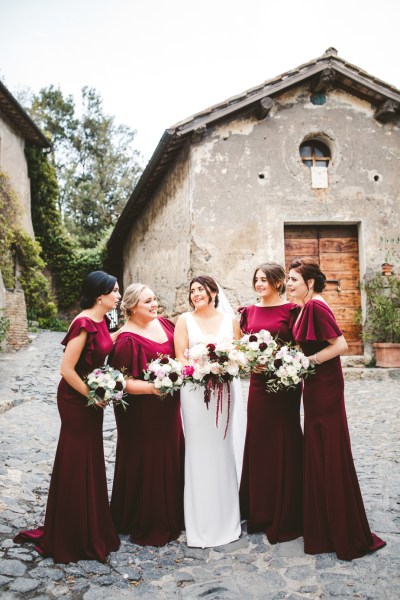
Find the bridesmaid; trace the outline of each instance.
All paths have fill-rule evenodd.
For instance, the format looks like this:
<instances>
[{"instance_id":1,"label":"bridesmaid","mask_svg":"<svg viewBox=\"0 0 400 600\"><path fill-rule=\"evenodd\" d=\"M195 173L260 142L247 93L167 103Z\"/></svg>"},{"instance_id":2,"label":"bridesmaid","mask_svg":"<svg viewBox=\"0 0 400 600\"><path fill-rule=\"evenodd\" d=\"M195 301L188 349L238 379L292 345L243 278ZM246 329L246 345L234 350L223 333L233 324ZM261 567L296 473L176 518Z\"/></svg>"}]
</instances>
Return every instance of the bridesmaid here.
<instances>
[{"instance_id":1,"label":"bridesmaid","mask_svg":"<svg viewBox=\"0 0 400 600\"><path fill-rule=\"evenodd\" d=\"M293 329L293 334L305 353L316 366L316 374L304 381L303 399L305 416L304 527L304 550L309 554L335 552L340 560L352 560L384 546L385 542L370 531L364 507L352 456L344 402L344 385L340 357L347 349L346 342L331 310L321 295L326 279L319 266L310 258L299 258L291 262L287 288L302 308Z\"/></svg>"},{"instance_id":2,"label":"bridesmaid","mask_svg":"<svg viewBox=\"0 0 400 600\"><path fill-rule=\"evenodd\" d=\"M116 406L115 411L118 433L115 470L111 504L111 511L118 533L130 534L132 542L141 545L162 546L178 538L184 528L183 511L183 477L184 441L181 421L179 392L162 398L152 382L143 381L143 373L148 363L160 354L174 356L173 336L174 326L168 319L157 316L158 303L152 290L145 285L135 283L126 288L121 307L128 319L119 332L109 363L117 369L124 367L132 378L127 380L128 404L126 414L121 406Z\"/></svg>"},{"instance_id":3,"label":"bridesmaid","mask_svg":"<svg viewBox=\"0 0 400 600\"><path fill-rule=\"evenodd\" d=\"M302 535L302 464L303 438L300 421L300 408L301 388L270 393L265 390L265 378L261 371L251 374L248 402L248 419L240 494L241 516L248 520L247 528L249 533L264 532L271 544L295 539ZM290 326L293 317L295 305L284 300L286 274L284 270L279 264L271 262L260 265L255 271L253 278L253 287L260 300L255 304L239 309L241 313L241 328L244 333L256 333L264 328L284 342L293 342Z\"/></svg>"},{"instance_id":4,"label":"bridesmaid","mask_svg":"<svg viewBox=\"0 0 400 600\"><path fill-rule=\"evenodd\" d=\"M102 435L103 409L87 408L87 397L89 390L83 378L96 367L101 367L113 346L108 329L106 313L116 307L121 297L116 278L101 271L96 271L87 275L83 283L81 303L82 311L73 321L66 336L61 343L66 346L61 365L61 379L58 389L57 399L61 422L61 430L50 485L44 527L19 533L14 542L35 541L37 545L36 549L45 556L53 558L56 563L68 563L88 559L105 562L109 553L118 549L120 543L114 528L109 508Z\"/></svg>"}]
</instances>

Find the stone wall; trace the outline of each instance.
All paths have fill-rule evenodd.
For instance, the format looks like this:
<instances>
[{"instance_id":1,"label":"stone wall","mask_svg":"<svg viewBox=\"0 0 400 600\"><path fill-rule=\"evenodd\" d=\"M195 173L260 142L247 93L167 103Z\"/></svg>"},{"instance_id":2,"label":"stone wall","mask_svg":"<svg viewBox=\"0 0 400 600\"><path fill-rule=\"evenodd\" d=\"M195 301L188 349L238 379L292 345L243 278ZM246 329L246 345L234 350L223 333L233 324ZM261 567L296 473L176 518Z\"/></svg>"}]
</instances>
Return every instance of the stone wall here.
<instances>
[{"instance_id":1,"label":"stone wall","mask_svg":"<svg viewBox=\"0 0 400 600\"><path fill-rule=\"evenodd\" d=\"M18 289L12 290L7 289L5 295L5 302L4 315L9 321L9 327L6 339L6 350L18 350L25 347L29 344L28 331L28 325L24 292Z\"/></svg>"},{"instance_id":2,"label":"stone wall","mask_svg":"<svg viewBox=\"0 0 400 600\"><path fill-rule=\"evenodd\" d=\"M28 175L27 163L24 151L25 145L24 139L4 120L0 113L0 170L7 174L10 179L11 186L16 193L18 198L19 204L18 220L21 227L32 237L34 237L33 227L31 217L31 205L30 182Z\"/></svg>"}]
</instances>

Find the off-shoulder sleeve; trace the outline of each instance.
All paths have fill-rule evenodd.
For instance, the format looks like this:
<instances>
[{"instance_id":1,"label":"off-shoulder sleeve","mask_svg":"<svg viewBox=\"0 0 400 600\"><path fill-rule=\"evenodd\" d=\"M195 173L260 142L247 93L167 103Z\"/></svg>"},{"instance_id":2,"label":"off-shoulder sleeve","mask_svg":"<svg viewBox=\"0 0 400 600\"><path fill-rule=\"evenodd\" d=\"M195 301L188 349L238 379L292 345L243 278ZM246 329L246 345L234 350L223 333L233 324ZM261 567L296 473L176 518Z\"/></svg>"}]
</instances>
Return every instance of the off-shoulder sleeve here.
<instances>
[{"instance_id":1,"label":"off-shoulder sleeve","mask_svg":"<svg viewBox=\"0 0 400 600\"><path fill-rule=\"evenodd\" d=\"M248 307L244 306L238 308L238 312L240 313L240 322L239 320L240 328L241 330L246 333L247 331L247 325L248 311Z\"/></svg>"},{"instance_id":2,"label":"off-shoulder sleeve","mask_svg":"<svg viewBox=\"0 0 400 600\"><path fill-rule=\"evenodd\" d=\"M320 341L338 337L343 335L330 308L324 303L316 301L309 301L306 305L300 319L295 335L297 341L310 341L315 340Z\"/></svg>"},{"instance_id":3,"label":"off-shoulder sleeve","mask_svg":"<svg viewBox=\"0 0 400 600\"><path fill-rule=\"evenodd\" d=\"M118 337L108 361L109 364L115 368L120 370L125 367L127 374L139 379L143 375L143 371L147 368L148 361L142 345L133 336L123 334Z\"/></svg>"}]
</instances>

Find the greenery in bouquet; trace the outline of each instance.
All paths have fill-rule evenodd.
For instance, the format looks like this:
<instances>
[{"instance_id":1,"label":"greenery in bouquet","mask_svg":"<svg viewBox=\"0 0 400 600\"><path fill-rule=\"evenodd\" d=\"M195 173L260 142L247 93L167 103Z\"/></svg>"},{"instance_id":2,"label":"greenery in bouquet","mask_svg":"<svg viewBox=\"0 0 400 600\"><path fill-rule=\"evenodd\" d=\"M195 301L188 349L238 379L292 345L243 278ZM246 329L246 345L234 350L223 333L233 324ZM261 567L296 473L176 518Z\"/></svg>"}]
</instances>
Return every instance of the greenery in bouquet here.
<instances>
[{"instance_id":1,"label":"greenery in bouquet","mask_svg":"<svg viewBox=\"0 0 400 600\"><path fill-rule=\"evenodd\" d=\"M217 393L216 414L216 425L218 428L219 415L222 411L223 405L223 388L225 384L227 388L227 419L224 437L225 440L228 428L230 415L230 383L233 379L246 371L247 366L247 362L245 354L237 348L236 340L225 340L218 342L201 342L195 345L190 349L186 351L186 356L189 361L189 365L184 368L184 379L185 383L191 382L196 386L204 386L204 401L208 409L211 398L211 393L214 389Z\"/></svg>"},{"instance_id":2,"label":"greenery in bouquet","mask_svg":"<svg viewBox=\"0 0 400 600\"><path fill-rule=\"evenodd\" d=\"M253 371L255 367L261 366L265 367L266 371L274 370L274 366L275 354L279 348L279 344L269 331L263 329L256 333L245 334L236 344L237 348L245 355L248 371Z\"/></svg>"},{"instance_id":3,"label":"greenery in bouquet","mask_svg":"<svg viewBox=\"0 0 400 600\"><path fill-rule=\"evenodd\" d=\"M285 344L274 353L273 367L266 372L266 389L270 392L277 392L283 389L287 389L294 388L299 385L300 381L315 373L315 369L314 365L310 363L309 359L296 347L289 344Z\"/></svg>"},{"instance_id":4,"label":"greenery in bouquet","mask_svg":"<svg viewBox=\"0 0 400 600\"><path fill-rule=\"evenodd\" d=\"M245 354L237 347L236 341L232 340L225 340L218 342L201 342L195 345L190 349L186 351L186 356L189 361L189 366L184 369L185 383L189 381L195 384L205 386L227 383L245 371L247 367L247 362Z\"/></svg>"},{"instance_id":5,"label":"greenery in bouquet","mask_svg":"<svg viewBox=\"0 0 400 600\"><path fill-rule=\"evenodd\" d=\"M179 361L167 355L160 355L148 364L147 368L144 372L144 379L154 384L155 388L160 391L161 395L172 394L181 387L184 381L182 372L183 366Z\"/></svg>"},{"instance_id":6,"label":"greenery in bouquet","mask_svg":"<svg viewBox=\"0 0 400 600\"><path fill-rule=\"evenodd\" d=\"M88 401L87 406L97 406L97 403L105 403L105 405L116 405L120 404L125 411L128 404L124 399L126 395L125 389L126 387L126 378L123 372L113 368L109 365L94 369L86 378L85 380L90 390L88 396Z\"/></svg>"}]
</instances>

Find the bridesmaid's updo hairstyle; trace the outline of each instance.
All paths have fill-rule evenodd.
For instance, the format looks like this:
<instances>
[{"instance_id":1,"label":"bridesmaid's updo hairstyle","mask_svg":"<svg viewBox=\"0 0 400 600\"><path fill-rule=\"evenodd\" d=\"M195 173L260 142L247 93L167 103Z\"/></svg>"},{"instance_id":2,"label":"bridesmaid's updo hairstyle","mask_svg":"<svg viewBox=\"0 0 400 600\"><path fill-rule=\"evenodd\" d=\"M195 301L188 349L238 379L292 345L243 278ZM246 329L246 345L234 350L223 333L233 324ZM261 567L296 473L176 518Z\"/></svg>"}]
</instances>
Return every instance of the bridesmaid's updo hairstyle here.
<instances>
[{"instance_id":1,"label":"bridesmaid's updo hairstyle","mask_svg":"<svg viewBox=\"0 0 400 600\"><path fill-rule=\"evenodd\" d=\"M318 263L314 261L314 259L307 257L302 258L297 258L292 261L290 265L289 269L293 269L299 273L303 278L306 283L311 279L314 279L314 291L318 293L322 292L326 285L326 276L322 272Z\"/></svg>"},{"instance_id":2,"label":"bridesmaid's updo hairstyle","mask_svg":"<svg viewBox=\"0 0 400 600\"><path fill-rule=\"evenodd\" d=\"M209 299L209 305L212 301L211 291L216 293L214 304L217 309L219 301L218 295L219 291L218 285L212 277L204 275L202 275L192 279L189 286L189 302L190 306L194 309L194 305L191 299L191 289L192 285L196 282L203 286L206 292Z\"/></svg>"},{"instance_id":3,"label":"bridesmaid's updo hairstyle","mask_svg":"<svg viewBox=\"0 0 400 600\"><path fill-rule=\"evenodd\" d=\"M125 291L123 296L122 301L120 306L121 310L126 317L129 317L133 314L135 306L137 305L140 296L144 289L148 289L148 286L141 283L133 283L128 286Z\"/></svg>"},{"instance_id":4,"label":"bridesmaid's updo hairstyle","mask_svg":"<svg viewBox=\"0 0 400 600\"><path fill-rule=\"evenodd\" d=\"M256 275L259 270L263 272L269 284L276 289L280 296L284 294L286 290L286 276L285 271L283 267L277 263L273 262L268 262L260 265L255 269L252 282L254 291L255 289L256 279Z\"/></svg>"},{"instance_id":5,"label":"bridesmaid's updo hairstyle","mask_svg":"<svg viewBox=\"0 0 400 600\"><path fill-rule=\"evenodd\" d=\"M117 278L102 271L94 271L85 276L82 286L82 295L80 301L80 305L82 309L88 309L93 307L96 302L96 300L99 296L111 293L114 288L117 281Z\"/></svg>"}]
</instances>

